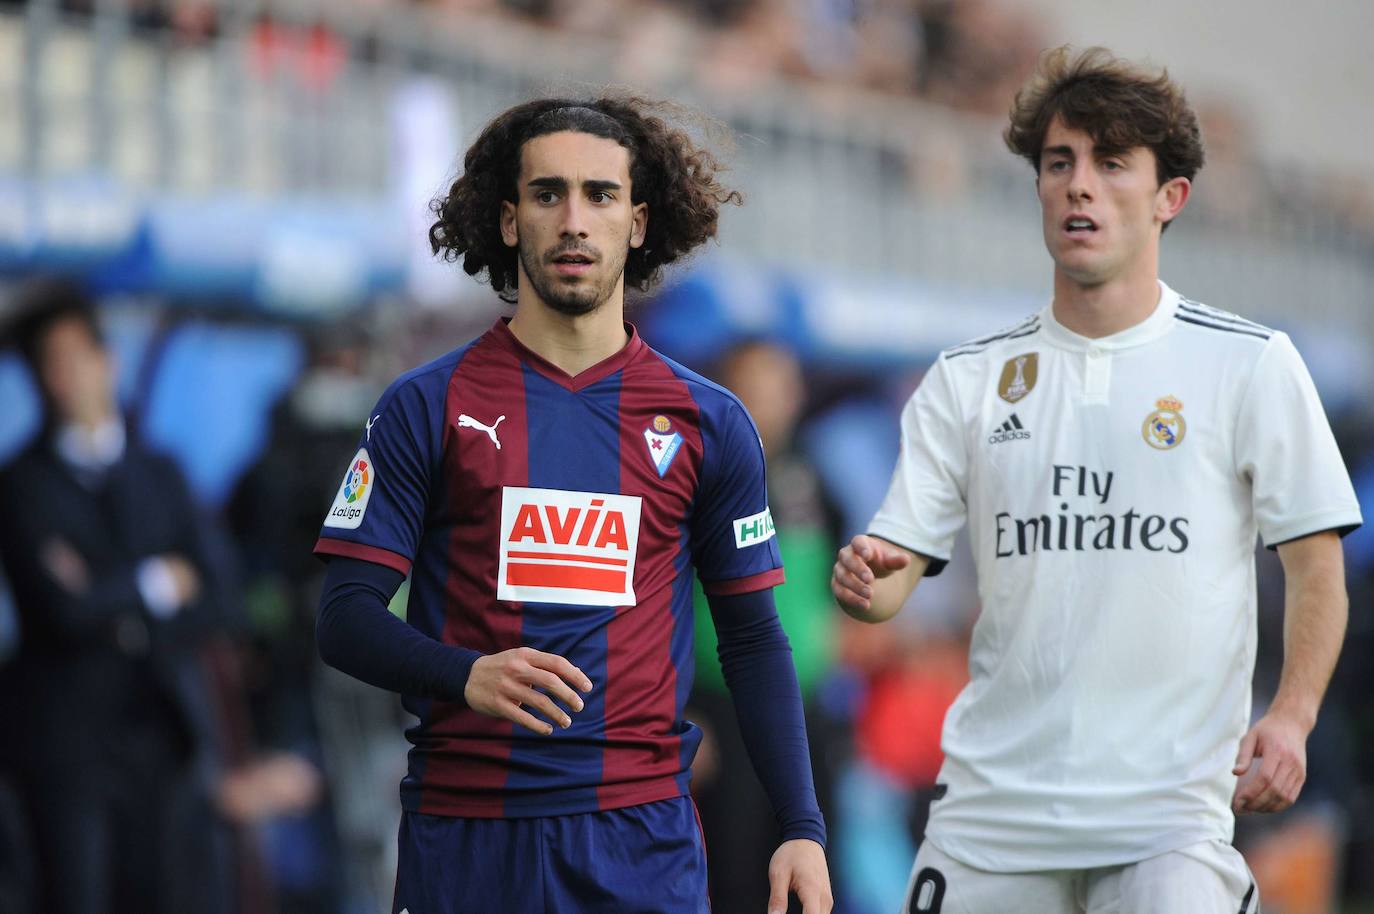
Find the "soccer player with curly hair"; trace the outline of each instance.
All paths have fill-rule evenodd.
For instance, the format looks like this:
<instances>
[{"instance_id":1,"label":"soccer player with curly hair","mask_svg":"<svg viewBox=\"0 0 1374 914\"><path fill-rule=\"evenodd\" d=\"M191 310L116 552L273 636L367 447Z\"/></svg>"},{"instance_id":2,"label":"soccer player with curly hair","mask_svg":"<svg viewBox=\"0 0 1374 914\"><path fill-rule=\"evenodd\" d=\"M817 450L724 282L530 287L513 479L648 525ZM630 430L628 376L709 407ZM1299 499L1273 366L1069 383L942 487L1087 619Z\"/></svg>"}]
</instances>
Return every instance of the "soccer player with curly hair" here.
<instances>
[{"instance_id":1,"label":"soccer player with curly hair","mask_svg":"<svg viewBox=\"0 0 1374 914\"><path fill-rule=\"evenodd\" d=\"M318 625L319 648L326 663L397 693L420 722L407 733L413 747L404 781L394 914L573 911L696 914L708 911L705 850L687 785L701 732L682 716L692 679L692 573L702 580L719 637L719 654L754 766L773 803L782 839L769 867L770 911L782 912L792 891L809 914L831 910L822 818L815 799L797 678L771 596L783 573L766 499L763 452L751 419L735 396L653 351L624 320L624 286L646 289L663 269L715 235L720 206L741 200L717 181L717 160L674 123L672 107L630 97L534 100L498 115L467 152L463 173L434 207L432 250L488 281L516 310L476 340L395 380L369 415L315 550L329 560ZM386 610L406 575L411 579L405 622Z\"/></svg>"},{"instance_id":2,"label":"soccer player with curly hair","mask_svg":"<svg viewBox=\"0 0 1374 914\"><path fill-rule=\"evenodd\" d=\"M1032 166L1053 273L1053 301L1021 323L943 351L902 413L902 452L887 496L869 529L839 552L831 587L847 612L869 623L889 619L925 577L940 573L960 527L969 526L983 606L971 638L969 683L948 712L943 733L944 763L908 891L910 912L1065 914L1255 914L1257 886L1231 842L1235 813L1279 812L1294 803L1305 777L1305 746L1342 643L1348 607L1339 537L1362 523L1359 505L1308 371L1286 334L1181 296L1158 279L1161 235L1183 211L1204 156L1197 120L1180 88L1163 73L1135 66L1098 47L1076 55L1063 48L1048 53L1012 108L1006 143ZM1254 722L1250 704L1257 626L1254 552L1257 536L1282 560L1286 581L1285 662L1278 694Z\"/></svg>"}]
</instances>

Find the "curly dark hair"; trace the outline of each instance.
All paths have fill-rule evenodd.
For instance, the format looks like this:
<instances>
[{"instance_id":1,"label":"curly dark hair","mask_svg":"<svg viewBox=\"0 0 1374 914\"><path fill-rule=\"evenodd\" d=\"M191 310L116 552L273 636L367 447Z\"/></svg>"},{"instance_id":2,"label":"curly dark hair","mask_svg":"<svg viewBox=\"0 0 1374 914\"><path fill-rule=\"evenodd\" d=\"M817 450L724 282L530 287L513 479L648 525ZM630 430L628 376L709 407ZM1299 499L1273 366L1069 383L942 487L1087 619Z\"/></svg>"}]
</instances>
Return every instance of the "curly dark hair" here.
<instances>
[{"instance_id":1,"label":"curly dark hair","mask_svg":"<svg viewBox=\"0 0 1374 914\"><path fill-rule=\"evenodd\" d=\"M517 202L522 146L533 138L557 132L575 131L612 140L629 151L632 204L647 203L649 217L644 245L629 251L624 273L626 286L644 291L658 279L661 269L716 235L720 207L727 203L741 204L743 195L720 184L716 175L724 167L710 151L695 144L686 131L670 122L686 113L681 107L634 96L604 95L596 99L544 98L515 106L493 119L466 153L463 172L451 185L446 196L433 201L430 208L437 218L428 232L432 252L453 263L461 258L464 272L475 276L486 270L493 289L506 301L513 301L518 275L518 252L504 243L499 227L502 202Z\"/></svg>"},{"instance_id":2,"label":"curly dark hair","mask_svg":"<svg viewBox=\"0 0 1374 914\"><path fill-rule=\"evenodd\" d=\"M1191 180L1205 162L1198 120L1180 87L1170 79L1166 70L1148 71L1116 57L1106 48L1091 47L1072 57L1068 45L1044 52L1034 75L1016 95L1004 139L1011 151L1027 160L1038 173L1045 134L1057 114L1069 128L1086 131L1099 145L1123 152L1143 145L1154 152L1159 184L1180 176Z\"/></svg>"}]
</instances>

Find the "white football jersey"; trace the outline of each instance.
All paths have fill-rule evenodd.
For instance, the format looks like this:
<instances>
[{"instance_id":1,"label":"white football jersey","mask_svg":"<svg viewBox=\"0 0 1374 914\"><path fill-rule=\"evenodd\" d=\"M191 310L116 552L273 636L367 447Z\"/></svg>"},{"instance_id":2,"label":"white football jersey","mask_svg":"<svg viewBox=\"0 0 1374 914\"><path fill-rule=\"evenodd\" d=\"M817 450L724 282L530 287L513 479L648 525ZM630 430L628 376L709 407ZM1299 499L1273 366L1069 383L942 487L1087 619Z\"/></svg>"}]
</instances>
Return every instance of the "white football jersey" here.
<instances>
[{"instance_id":1,"label":"white football jersey","mask_svg":"<svg viewBox=\"0 0 1374 914\"><path fill-rule=\"evenodd\" d=\"M1078 336L1056 321L1049 307L1014 328L943 352L903 410L901 456L870 533L932 558L931 574L943 567L958 531L968 522L983 608L972 634L969 683L949 711L943 734L945 795L933 805L927 835L945 854L991 872L1086 868L1137 861L1200 841L1232 838L1233 763L1248 721L1256 638L1255 546L1257 533L1268 547L1320 531L1353 529L1362 522L1354 491L1309 374L1286 334L1184 299L1161 283L1161 301L1150 319L1101 340Z\"/></svg>"}]
</instances>

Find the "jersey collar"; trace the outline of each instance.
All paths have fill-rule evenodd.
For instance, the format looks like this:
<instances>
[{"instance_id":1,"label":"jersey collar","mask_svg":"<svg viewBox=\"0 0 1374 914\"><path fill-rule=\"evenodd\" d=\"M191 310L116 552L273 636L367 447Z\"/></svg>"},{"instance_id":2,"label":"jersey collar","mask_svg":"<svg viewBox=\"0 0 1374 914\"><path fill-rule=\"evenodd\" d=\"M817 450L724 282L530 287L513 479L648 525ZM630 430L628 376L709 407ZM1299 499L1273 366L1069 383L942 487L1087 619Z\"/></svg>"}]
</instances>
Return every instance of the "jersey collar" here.
<instances>
[{"instance_id":1,"label":"jersey collar","mask_svg":"<svg viewBox=\"0 0 1374 914\"><path fill-rule=\"evenodd\" d=\"M627 343L616 353L573 376L524 345L509 329L510 317L502 317L496 321L489 333L498 344L506 348L540 374L573 392L577 392L608 377L626 366L636 358L647 348L633 324L625 321L624 326L629 337Z\"/></svg>"},{"instance_id":2,"label":"jersey collar","mask_svg":"<svg viewBox=\"0 0 1374 914\"><path fill-rule=\"evenodd\" d=\"M1160 299L1154 312L1142 322L1110 336L1095 339L1080 335L1063 326L1054 316L1052 303L1046 306L1041 313L1043 332L1047 340L1062 348L1078 351L1091 349L1106 350L1118 350L1130 348L1154 341L1172 329L1180 296L1159 279Z\"/></svg>"}]
</instances>

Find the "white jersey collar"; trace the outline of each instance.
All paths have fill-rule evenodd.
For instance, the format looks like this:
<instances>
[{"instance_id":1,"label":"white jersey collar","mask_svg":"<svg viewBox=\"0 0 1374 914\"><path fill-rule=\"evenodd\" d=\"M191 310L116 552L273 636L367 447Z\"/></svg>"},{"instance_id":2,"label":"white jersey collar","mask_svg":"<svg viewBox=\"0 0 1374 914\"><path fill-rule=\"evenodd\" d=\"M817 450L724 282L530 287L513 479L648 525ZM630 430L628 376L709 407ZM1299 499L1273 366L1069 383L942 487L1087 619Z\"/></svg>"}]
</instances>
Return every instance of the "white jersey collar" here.
<instances>
[{"instance_id":1,"label":"white jersey collar","mask_svg":"<svg viewBox=\"0 0 1374 914\"><path fill-rule=\"evenodd\" d=\"M1172 329L1180 296L1159 279L1160 298L1157 306L1152 314L1142 322L1110 336L1095 339L1083 336L1068 329L1054 317L1052 302L1041 311L1042 331L1048 341L1062 348L1077 351L1092 349L1107 350L1118 350L1130 348L1154 341Z\"/></svg>"}]
</instances>

